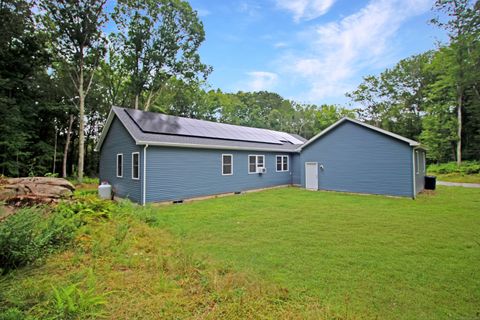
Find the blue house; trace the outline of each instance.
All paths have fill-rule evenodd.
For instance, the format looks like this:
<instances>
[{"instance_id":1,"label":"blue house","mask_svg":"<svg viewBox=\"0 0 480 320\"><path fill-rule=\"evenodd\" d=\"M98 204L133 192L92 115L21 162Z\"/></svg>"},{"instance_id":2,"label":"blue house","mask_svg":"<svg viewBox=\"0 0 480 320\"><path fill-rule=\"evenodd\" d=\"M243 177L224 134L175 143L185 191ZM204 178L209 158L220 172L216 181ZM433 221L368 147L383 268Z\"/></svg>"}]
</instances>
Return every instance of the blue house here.
<instances>
[{"instance_id":1,"label":"blue house","mask_svg":"<svg viewBox=\"0 0 480 320\"><path fill-rule=\"evenodd\" d=\"M353 119L343 118L308 141L298 135L264 129L246 127L113 107L95 149L100 152L99 178L112 184L115 195L143 204L150 202L179 201L192 198L286 185L295 185L312 190L327 190L412 197L423 190L425 171L425 151L417 142Z\"/></svg>"}]
</instances>

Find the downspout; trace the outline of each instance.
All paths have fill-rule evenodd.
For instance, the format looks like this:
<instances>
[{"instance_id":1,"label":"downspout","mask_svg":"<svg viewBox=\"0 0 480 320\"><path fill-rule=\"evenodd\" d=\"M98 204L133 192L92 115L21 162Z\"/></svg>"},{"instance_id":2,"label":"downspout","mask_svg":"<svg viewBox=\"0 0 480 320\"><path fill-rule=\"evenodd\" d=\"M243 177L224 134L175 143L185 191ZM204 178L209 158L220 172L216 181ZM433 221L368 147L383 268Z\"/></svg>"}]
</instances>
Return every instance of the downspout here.
<instances>
[{"instance_id":1,"label":"downspout","mask_svg":"<svg viewBox=\"0 0 480 320\"><path fill-rule=\"evenodd\" d=\"M148 144L147 143L144 147L143 161L143 188L142 203L143 207L146 203L146 170L147 162L146 160Z\"/></svg>"},{"instance_id":2,"label":"downspout","mask_svg":"<svg viewBox=\"0 0 480 320\"><path fill-rule=\"evenodd\" d=\"M416 197L416 183L415 158L415 154L416 148L412 148L412 175L413 191L413 195L412 197L415 201Z\"/></svg>"}]
</instances>

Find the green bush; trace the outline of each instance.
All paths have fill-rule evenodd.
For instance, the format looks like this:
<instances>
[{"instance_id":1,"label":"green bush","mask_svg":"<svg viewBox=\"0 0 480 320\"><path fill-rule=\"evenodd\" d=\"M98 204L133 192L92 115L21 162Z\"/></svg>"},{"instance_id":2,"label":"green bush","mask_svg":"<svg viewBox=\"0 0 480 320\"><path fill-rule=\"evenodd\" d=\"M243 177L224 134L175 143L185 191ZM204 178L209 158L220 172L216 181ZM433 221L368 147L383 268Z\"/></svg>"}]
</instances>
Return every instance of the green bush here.
<instances>
[{"instance_id":1,"label":"green bush","mask_svg":"<svg viewBox=\"0 0 480 320\"><path fill-rule=\"evenodd\" d=\"M28 264L40 257L46 241L41 234L43 234L41 225L43 225L42 216L42 209L37 207L23 209L8 218L4 222L0 223L0 271L7 271L14 268Z\"/></svg>"},{"instance_id":2,"label":"green bush","mask_svg":"<svg viewBox=\"0 0 480 320\"><path fill-rule=\"evenodd\" d=\"M99 179L94 177L83 177L82 183L85 184L99 184ZM69 177L68 180L75 185L80 183L76 177Z\"/></svg>"},{"instance_id":3,"label":"green bush","mask_svg":"<svg viewBox=\"0 0 480 320\"><path fill-rule=\"evenodd\" d=\"M22 311L16 308L11 308L4 311L0 311L0 320L25 320L26 317Z\"/></svg>"},{"instance_id":4,"label":"green bush","mask_svg":"<svg viewBox=\"0 0 480 320\"><path fill-rule=\"evenodd\" d=\"M48 319L59 319L63 320L74 319L97 319L103 317L102 307L106 304L106 300L104 296L95 294L94 288L90 288L86 290L80 289L78 285L73 284L63 287L57 288L53 287L53 296L47 308Z\"/></svg>"},{"instance_id":5,"label":"green bush","mask_svg":"<svg viewBox=\"0 0 480 320\"><path fill-rule=\"evenodd\" d=\"M428 166L428 172L436 174L449 174L453 173L464 174L476 174L480 173L480 162L476 161L465 161L459 166L454 162L445 163L439 164L433 164Z\"/></svg>"},{"instance_id":6,"label":"green bush","mask_svg":"<svg viewBox=\"0 0 480 320\"><path fill-rule=\"evenodd\" d=\"M50 212L44 207L33 207L21 209L16 213L7 218L4 222L0 223L0 274L8 271L31 263L45 255L63 248L72 242L76 235L79 228L84 225L90 222L109 218L113 209L113 203L99 199L93 196L87 196L85 197L79 197L73 200L61 202Z\"/></svg>"}]
</instances>

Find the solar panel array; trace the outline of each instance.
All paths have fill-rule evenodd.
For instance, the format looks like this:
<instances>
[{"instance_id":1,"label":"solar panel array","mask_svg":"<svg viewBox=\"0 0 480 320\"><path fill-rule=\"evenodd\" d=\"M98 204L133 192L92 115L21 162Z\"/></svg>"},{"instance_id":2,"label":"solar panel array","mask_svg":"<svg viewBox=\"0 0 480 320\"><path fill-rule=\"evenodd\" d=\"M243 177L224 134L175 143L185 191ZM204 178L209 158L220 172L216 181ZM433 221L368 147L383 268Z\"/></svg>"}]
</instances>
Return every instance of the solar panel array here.
<instances>
[{"instance_id":1,"label":"solar panel array","mask_svg":"<svg viewBox=\"0 0 480 320\"><path fill-rule=\"evenodd\" d=\"M147 112L131 109L125 109L127 113L143 132L149 133L166 134L197 137L220 139L255 142L274 144L284 144L285 142L295 144L302 144L302 141L289 134L272 130L246 127L213 122L166 115L152 112Z\"/></svg>"}]
</instances>

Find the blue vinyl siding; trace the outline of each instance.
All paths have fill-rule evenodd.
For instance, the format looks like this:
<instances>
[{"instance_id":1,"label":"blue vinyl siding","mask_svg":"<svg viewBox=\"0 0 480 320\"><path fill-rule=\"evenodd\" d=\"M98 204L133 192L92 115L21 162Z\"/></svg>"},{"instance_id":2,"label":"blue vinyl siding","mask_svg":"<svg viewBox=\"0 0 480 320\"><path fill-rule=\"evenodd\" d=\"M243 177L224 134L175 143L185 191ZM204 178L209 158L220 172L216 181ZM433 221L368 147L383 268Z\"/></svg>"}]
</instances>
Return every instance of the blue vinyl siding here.
<instances>
[{"instance_id":1,"label":"blue vinyl siding","mask_svg":"<svg viewBox=\"0 0 480 320\"><path fill-rule=\"evenodd\" d=\"M232 192L282 185L291 184L291 165L288 172L276 172L276 155L287 155L287 153L276 153L270 152L219 150L149 146L147 150L147 187L146 202L154 202L179 200L202 196ZM267 172L261 175L248 173L248 155L265 155L265 164ZM233 175L222 175L222 154L233 154Z\"/></svg>"},{"instance_id":2,"label":"blue vinyl siding","mask_svg":"<svg viewBox=\"0 0 480 320\"><path fill-rule=\"evenodd\" d=\"M128 198L136 202L141 202L142 170L143 161L142 156L143 146L137 146L132 138L118 119L116 117L113 121L100 151L100 158L99 175L100 181L106 181L111 184L116 196ZM140 179L136 180L132 179L132 152L140 152ZM123 153L123 177L119 179L116 175L116 157L118 153Z\"/></svg>"},{"instance_id":3,"label":"blue vinyl siding","mask_svg":"<svg viewBox=\"0 0 480 320\"><path fill-rule=\"evenodd\" d=\"M305 162L318 162L319 166L319 189L350 192L381 194L413 197L412 148L406 143L351 122L345 122L303 149L300 155L301 162L300 167L300 177L301 185L305 188ZM324 170L320 168L323 164Z\"/></svg>"},{"instance_id":4,"label":"blue vinyl siding","mask_svg":"<svg viewBox=\"0 0 480 320\"><path fill-rule=\"evenodd\" d=\"M295 185L299 185L301 184L300 171L300 164L301 166L300 159L300 154L298 153L296 153L291 155L291 160L292 180L292 184Z\"/></svg>"}]
</instances>

